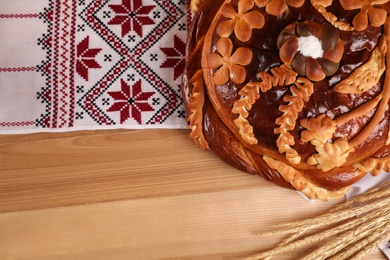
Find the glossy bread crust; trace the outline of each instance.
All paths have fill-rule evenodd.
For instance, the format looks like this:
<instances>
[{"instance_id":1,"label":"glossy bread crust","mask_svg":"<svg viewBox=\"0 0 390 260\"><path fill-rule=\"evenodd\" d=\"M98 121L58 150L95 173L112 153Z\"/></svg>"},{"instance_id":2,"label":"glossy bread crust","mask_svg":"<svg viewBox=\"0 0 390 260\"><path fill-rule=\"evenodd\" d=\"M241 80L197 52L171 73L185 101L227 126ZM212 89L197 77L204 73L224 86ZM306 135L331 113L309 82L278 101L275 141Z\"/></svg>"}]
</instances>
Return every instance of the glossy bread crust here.
<instances>
[{"instance_id":1,"label":"glossy bread crust","mask_svg":"<svg viewBox=\"0 0 390 260\"><path fill-rule=\"evenodd\" d=\"M320 1L238 0L218 1L193 2L195 15L188 33L186 66L183 78L183 98L191 131L191 136L202 149L210 149L231 165L243 171L260 175L280 186L302 190L310 197L324 200L344 194L349 186L370 172L374 175L390 168L389 121L390 78L386 69L389 61L387 49L390 45L389 20L390 1L364 1L364 5L356 1ZM310 51L304 50L316 44Z\"/></svg>"}]
</instances>

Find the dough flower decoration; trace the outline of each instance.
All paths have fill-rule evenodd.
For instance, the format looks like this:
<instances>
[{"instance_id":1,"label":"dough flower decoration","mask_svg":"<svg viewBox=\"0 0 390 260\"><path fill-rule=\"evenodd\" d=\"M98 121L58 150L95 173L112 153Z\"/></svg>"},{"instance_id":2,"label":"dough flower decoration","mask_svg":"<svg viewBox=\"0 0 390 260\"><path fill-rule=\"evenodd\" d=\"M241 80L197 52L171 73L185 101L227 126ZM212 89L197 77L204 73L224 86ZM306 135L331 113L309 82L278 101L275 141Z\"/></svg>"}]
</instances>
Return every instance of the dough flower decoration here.
<instances>
[{"instance_id":1,"label":"dough flower decoration","mask_svg":"<svg viewBox=\"0 0 390 260\"><path fill-rule=\"evenodd\" d=\"M213 76L213 82L217 85L222 85L226 83L229 79L233 82L239 84L243 83L246 78L246 71L244 67L250 63L252 59L252 52L248 49L244 47L240 47L233 53L233 44L229 38L225 38L223 37L218 40L216 48L216 52L210 54L207 60L208 64L211 69L216 70Z\"/></svg>"},{"instance_id":2,"label":"dough flower decoration","mask_svg":"<svg viewBox=\"0 0 390 260\"><path fill-rule=\"evenodd\" d=\"M378 7L374 7L374 5L383 4L389 2L389 0L340 0L341 6L346 10L355 10L360 9L359 13L355 16L352 23L354 27L357 31L361 31L367 28L369 22L372 26L377 27L382 26L385 22L387 16L387 12L382 8Z\"/></svg>"},{"instance_id":3,"label":"dough flower decoration","mask_svg":"<svg viewBox=\"0 0 390 260\"><path fill-rule=\"evenodd\" d=\"M314 117L309 119L305 118L300 121L301 126L307 129L307 130L302 131L301 137L301 141L306 142L310 142L316 146L321 146L330 141L331 140L336 129L336 126L332 119L324 114L322 114L317 117Z\"/></svg>"},{"instance_id":4,"label":"dough flower decoration","mask_svg":"<svg viewBox=\"0 0 390 260\"><path fill-rule=\"evenodd\" d=\"M256 5L260 7L266 7L266 12L271 15L275 16L279 16L288 11L288 6L292 7L297 8L301 7L305 1L303 0L255 0Z\"/></svg>"},{"instance_id":5,"label":"dough flower decoration","mask_svg":"<svg viewBox=\"0 0 390 260\"><path fill-rule=\"evenodd\" d=\"M344 45L340 39L338 30L330 24L320 24L309 20L302 22L296 22L285 27L279 35L277 41L277 46L279 50L279 55L281 60L301 76L305 76L312 81L319 81L323 79L327 76L331 76L338 70L340 61L344 52Z\"/></svg>"},{"instance_id":6,"label":"dough flower decoration","mask_svg":"<svg viewBox=\"0 0 390 260\"><path fill-rule=\"evenodd\" d=\"M251 37L252 33L252 29L260 29L264 27L265 21L264 16L260 12L256 11L250 11L254 5L254 0L244 1L242 0L238 2L238 12L229 4L225 4L222 8L221 15L229 19L219 24L216 31L220 37L228 37L234 32L237 39L243 42L248 41Z\"/></svg>"},{"instance_id":7,"label":"dough flower decoration","mask_svg":"<svg viewBox=\"0 0 390 260\"><path fill-rule=\"evenodd\" d=\"M314 145L317 152L308 158L308 163L312 165L316 165L317 168L324 171L328 171L345 163L349 154L354 151L354 148L349 145L347 140L339 138L334 142L331 140L336 129L336 123L329 117L324 114L322 114L315 118L305 119L300 120L300 125L308 130L302 131L301 137L301 141L306 142L310 142Z\"/></svg>"},{"instance_id":8,"label":"dough flower decoration","mask_svg":"<svg viewBox=\"0 0 390 260\"><path fill-rule=\"evenodd\" d=\"M354 151L354 148L350 146L347 140L340 138L333 143L326 143L322 146L316 147L317 153L309 157L307 162L311 165L317 165L315 166L325 172L341 166L346 162L348 157L350 153Z\"/></svg>"}]
</instances>

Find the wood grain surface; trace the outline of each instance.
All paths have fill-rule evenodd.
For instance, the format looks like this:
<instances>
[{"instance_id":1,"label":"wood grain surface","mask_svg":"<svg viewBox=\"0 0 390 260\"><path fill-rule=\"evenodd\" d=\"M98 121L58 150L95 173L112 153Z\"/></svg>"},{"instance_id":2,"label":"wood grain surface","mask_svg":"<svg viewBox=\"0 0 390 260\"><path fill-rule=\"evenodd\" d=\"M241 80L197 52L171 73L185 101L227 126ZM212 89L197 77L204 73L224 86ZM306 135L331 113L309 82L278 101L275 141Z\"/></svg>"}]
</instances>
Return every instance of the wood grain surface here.
<instances>
[{"instance_id":1,"label":"wood grain surface","mask_svg":"<svg viewBox=\"0 0 390 260\"><path fill-rule=\"evenodd\" d=\"M134 130L92 131L65 133L46 133L23 135L0 135L0 259L240 259L252 254L272 247L284 237L263 237L256 235L258 231L268 230L274 224L316 216L341 203L343 199L326 202L308 202L293 191L280 188L263 180L259 177L239 172L223 162L212 153L198 149L188 137L188 130L156 130ZM276 259L295 259L312 249L305 248L281 256ZM379 250L374 250L367 259L385 259Z\"/></svg>"}]
</instances>

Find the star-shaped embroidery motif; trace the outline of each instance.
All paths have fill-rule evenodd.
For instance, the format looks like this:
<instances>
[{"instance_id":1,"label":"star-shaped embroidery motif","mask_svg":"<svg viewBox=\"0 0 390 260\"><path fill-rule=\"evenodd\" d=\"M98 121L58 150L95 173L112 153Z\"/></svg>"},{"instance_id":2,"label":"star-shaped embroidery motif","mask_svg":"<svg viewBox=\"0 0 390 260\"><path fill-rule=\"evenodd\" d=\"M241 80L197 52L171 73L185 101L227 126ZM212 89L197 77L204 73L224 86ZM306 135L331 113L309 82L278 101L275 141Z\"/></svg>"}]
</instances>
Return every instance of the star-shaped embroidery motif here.
<instances>
[{"instance_id":1,"label":"star-shaped embroidery motif","mask_svg":"<svg viewBox=\"0 0 390 260\"><path fill-rule=\"evenodd\" d=\"M161 48L161 49L167 57L167 58L163 63L160 68L174 68L174 80L176 80L182 73L184 69L185 61L185 44L178 36L174 35L174 46L170 48Z\"/></svg>"},{"instance_id":2,"label":"star-shaped embroidery motif","mask_svg":"<svg viewBox=\"0 0 390 260\"><path fill-rule=\"evenodd\" d=\"M151 5L145 6L142 5L142 0L122 0L122 5L110 4L109 7L115 12L115 17L108 22L109 25L121 25L122 33L121 31L122 37L126 36L130 31L134 31L141 37L143 37L142 28L143 25L150 25L156 23L148 15L155 6Z\"/></svg>"},{"instance_id":3,"label":"star-shaped embroidery motif","mask_svg":"<svg viewBox=\"0 0 390 260\"><path fill-rule=\"evenodd\" d=\"M107 111L110 112L120 112L120 123L123 124L127 119L132 118L140 124L142 124L142 118L141 116L142 112L147 112L154 111L153 107L148 103L148 99L156 93L154 92L142 92L141 81L142 80L138 80L134 85L130 87L122 78L121 81L121 91L111 92L107 93L113 98L115 102Z\"/></svg>"},{"instance_id":4,"label":"star-shaped embroidery motif","mask_svg":"<svg viewBox=\"0 0 390 260\"><path fill-rule=\"evenodd\" d=\"M89 36L88 36L77 45L77 52L76 71L84 80L88 81L88 70L90 69L94 69L101 68L100 64L95 60L96 55L103 49L99 48L89 48Z\"/></svg>"}]
</instances>

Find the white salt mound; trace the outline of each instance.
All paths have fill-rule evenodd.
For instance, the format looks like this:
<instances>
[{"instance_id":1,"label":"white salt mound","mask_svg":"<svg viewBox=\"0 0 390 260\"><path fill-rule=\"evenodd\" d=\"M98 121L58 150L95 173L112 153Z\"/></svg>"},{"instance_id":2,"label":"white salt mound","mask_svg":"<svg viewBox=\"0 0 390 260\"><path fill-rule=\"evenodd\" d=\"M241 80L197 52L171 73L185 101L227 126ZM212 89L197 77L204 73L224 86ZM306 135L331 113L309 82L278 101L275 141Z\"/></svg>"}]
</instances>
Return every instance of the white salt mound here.
<instances>
[{"instance_id":1,"label":"white salt mound","mask_svg":"<svg viewBox=\"0 0 390 260\"><path fill-rule=\"evenodd\" d=\"M302 55L311 57L315 59L320 58L323 56L324 50L323 52L321 41L316 37L312 35L304 37L299 37L298 40L298 50Z\"/></svg>"}]
</instances>

